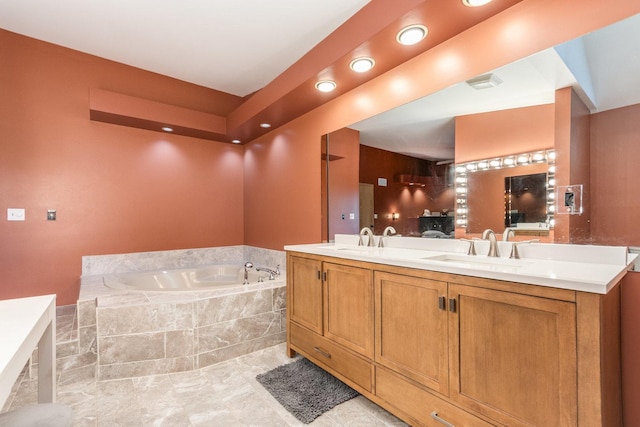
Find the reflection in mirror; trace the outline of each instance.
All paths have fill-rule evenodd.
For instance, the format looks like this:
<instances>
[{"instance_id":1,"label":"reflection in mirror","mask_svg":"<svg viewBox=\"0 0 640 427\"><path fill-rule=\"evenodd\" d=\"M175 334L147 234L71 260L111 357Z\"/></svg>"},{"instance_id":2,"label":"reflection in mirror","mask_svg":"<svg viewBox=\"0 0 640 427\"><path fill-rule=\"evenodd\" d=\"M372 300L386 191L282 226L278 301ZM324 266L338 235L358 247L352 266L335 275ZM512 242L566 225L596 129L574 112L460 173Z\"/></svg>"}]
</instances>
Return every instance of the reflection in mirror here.
<instances>
[{"instance_id":1,"label":"reflection in mirror","mask_svg":"<svg viewBox=\"0 0 640 427\"><path fill-rule=\"evenodd\" d=\"M519 224L526 224L547 223L547 201L546 197L547 193L546 189L547 173L537 173L527 175L509 176L504 178L505 200L505 227L515 227Z\"/></svg>"},{"instance_id":2,"label":"reflection in mirror","mask_svg":"<svg viewBox=\"0 0 640 427\"><path fill-rule=\"evenodd\" d=\"M559 242L640 245L640 231L633 216L640 201L628 186L622 186L635 171L628 159L640 154L629 135L640 135L640 86L637 81L640 70L637 41L640 36L640 16L634 16L616 24L494 70L486 70L498 76L502 83L487 90L476 90L464 82L348 127L358 132L362 154L366 148L428 161L439 167L445 162L463 163L512 154L552 148L558 153L557 165L562 172L555 177L560 185L582 185L584 211L577 215L558 216L549 238ZM419 216L424 216L424 209L441 216L443 208L455 213L456 235L460 237L458 206L454 208L457 194L449 198L454 204L445 206L437 194L445 194L453 182L453 177L447 181L448 174L440 172L426 176L439 177L432 191L429 183L422 187L405 182L398 175L417 174L413 172L387 170L384 157L362 155L360 165L373 170L368 172L374 191L374 224L377 233L394 220L389 217L395 212L400 217L396 220L411 219L420 235ZM495 227L497 233L505 228L504 175L499 183L498 222L473 225L473 206L468 219L471 230ZM397 199L394 206L391 202L378 209L375 199L378 192L393 193L394 186ZM479 198L485 202L483 211L489 207L486 188L479 188ZM617 221L611 221L610 211L617 211ZM379 185L379 177L387 181L386 187ZM333 192L329 188L329 201L333 200ZM554 203L548 203L549 210L555 208ZM521 175L536 173L524 171Z\"/></svg>"},{"instance_id":3,"label":"reflection in mirror","mask_svg":"<svg viewBox=\"0 0 640 427\"><path fill-rule=\"evenodd\" d=\"M551 150L541 150L533 152L517 154L480 160L456 165L456 226L466 235L480 235L484 229L490 228L497 232L502 232L507 227L513 227L515 236L523 235L550 236L550 230L554 227L555 197L554 191L555 179L555 152Z\"/></svg>"}]
</instances>

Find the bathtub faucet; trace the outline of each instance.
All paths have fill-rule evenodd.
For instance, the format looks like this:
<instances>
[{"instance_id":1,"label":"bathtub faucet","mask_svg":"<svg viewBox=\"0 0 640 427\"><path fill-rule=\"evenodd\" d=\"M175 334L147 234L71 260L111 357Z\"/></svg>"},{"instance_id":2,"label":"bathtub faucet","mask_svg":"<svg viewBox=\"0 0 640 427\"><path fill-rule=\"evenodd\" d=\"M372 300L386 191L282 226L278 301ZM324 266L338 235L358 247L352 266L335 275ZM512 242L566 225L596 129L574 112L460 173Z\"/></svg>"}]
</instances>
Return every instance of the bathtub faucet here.
<instances>
[{"instance_id":1,"label":"bathtub faucet","mask_svg":"<svg viewBox=\"0 0 640 427\"><path fill-rule=\"evenodd\" d=\"M246 262L244 265L244 278L243 285L245 285L249 284L248 275L248 270L252 268L253 268L253 264L250 262Z\"/></svg>"},{"instance_id":2,"label":"bathtub faucet","mask_svg":"<svg viewBox=\"0 0 640 427\"><path fill-rule=\"evenodd\" d=\"M268 273L269 273L269 280L275 280L275 276L279 276L280 274L279 266L278 264L274 270L264 267L258 267L257 266L256 271L264 271Z\"/></svg>"}]
</instances>

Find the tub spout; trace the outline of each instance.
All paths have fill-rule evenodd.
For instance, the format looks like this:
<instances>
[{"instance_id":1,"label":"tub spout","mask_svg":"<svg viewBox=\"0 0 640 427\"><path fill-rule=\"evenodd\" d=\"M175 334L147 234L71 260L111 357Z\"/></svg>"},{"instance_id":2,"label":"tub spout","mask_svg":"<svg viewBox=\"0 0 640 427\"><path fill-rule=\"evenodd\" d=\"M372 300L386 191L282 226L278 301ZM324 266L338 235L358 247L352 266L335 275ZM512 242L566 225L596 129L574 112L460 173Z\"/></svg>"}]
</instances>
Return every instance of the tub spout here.
<instances>
[{"instance_id":1,"label":"tub spout","mask_svg":"<svg viewBox=\"0 0 640 427\"><path fill-rule=\"evenodd\" d=\"M252 268L253 268L253 264L250 262L246 262L244 265L244 278L243 285L245 285L249 284L248 275L248 270Z\"/></svg>"},{"instance_id":2,"label":"tub spout","mask_svg":"<svg viewBox=\"0 0 640 427\"><path fill-rule=\"evenodd\" d=\"M269 273L269 280L275 280L275 276L279 276L280 274L279 265L277 265L275 269L275 270L264 267L258 267L257 266L256 271L264 271L268 273Z\"/></svg>"}]
</instances>

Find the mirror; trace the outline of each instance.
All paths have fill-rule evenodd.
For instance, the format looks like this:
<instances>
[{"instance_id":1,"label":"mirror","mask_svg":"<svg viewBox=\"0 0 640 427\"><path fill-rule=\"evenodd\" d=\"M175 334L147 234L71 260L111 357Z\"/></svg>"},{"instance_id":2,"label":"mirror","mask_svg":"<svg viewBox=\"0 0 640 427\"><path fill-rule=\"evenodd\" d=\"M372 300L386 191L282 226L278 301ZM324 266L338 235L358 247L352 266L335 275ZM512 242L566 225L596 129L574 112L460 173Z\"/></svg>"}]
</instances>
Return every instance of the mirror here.
<instances>
[{"instance_id":1,"label":"mirror","mask_svg":"<svg viewBox=\"0 0 640 427\"><path fill-rule=\"evenodd\" d=\"M531 224L546 223L547 219L547 200L546 196L547 172L532 174L504 177L505 208L505 227L516 227L523 224Z\"/></svg>"},{"instance_id":2,"label":"mirror","mask_svg":"<svg viewBox=\"0 0 640 427\"><path fill-rule=\"evenodd\" d=\"M500 112L524 111L523 118L503 120L498 128L525 128L533 110L546 110L540 116L550 133L550 139L539 144L537 148L549 149L554 147L553 114L556 90L571 87L580 101L585 105L591 121L591 150L597 153L606 148L594 148L593 137L605 141L604 117L640 103L640 91L636 76L640 74L640 63L634 41L640 28L640 17L634 16L613 25L487 73L487 90L476 90L465 82L366 120L354 124L348 128L359 132L360 154L357 163L360 167L360 182L373 187L375 232L379 234L386 225L391 225L405 235L422 235L421 217L453 216L457 224L459 217L452 162L461 163L528 151L520 146L520 141L527 138L526 132L501 144L475 140L476 132L464 142L465 135L473 132L463 128L459 123ZM592 211L589 215L604 219L602 200L628 211L629 196L608 197L604 188L612 185L592 176L615 176L610 167L610 156L626 157L609 149L606 166L604 156L580 157L579 161L590 169L592 186L591 195ZM632 237L604 220L597 225L591 217L583 215L584 243L639 245L640 235ZM472 224L474 212L482 212L487 209L467 207L468 223L456 229L456 236L477 233L478 229L493 228L500 233L507 225L507 212L516 214L521 209L505 206L504 176L499 186L498 217ZM417 164L394 172L383 170L393 156L412 158ZM395 193L395 203L388 201L383 209L378 207L377 199L385 197L384 193ZM473 190L474 182L469 181L469 196L473 197L479 192L480 200L487 197L482 190ZM505 135L491 135L491 128L482 132L497 140ZM328 199L333 201L333 190L329 188ZM536 214L536 223L541 223L542 215ZM522 172L526 175L545 172ZM547 209L555 207L547 201Z\"/></svg>"}]
</instances>

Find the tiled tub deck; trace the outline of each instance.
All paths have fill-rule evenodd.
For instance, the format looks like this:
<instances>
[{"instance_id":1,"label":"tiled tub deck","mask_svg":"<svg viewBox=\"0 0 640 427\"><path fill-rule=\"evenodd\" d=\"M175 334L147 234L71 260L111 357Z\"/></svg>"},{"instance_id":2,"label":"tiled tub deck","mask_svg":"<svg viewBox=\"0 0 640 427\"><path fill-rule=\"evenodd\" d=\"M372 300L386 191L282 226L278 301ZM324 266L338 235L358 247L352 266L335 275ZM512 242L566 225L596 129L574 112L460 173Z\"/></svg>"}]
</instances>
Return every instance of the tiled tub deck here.
<instances>
[{"instance_id":1,"label":"tiled tub deck","mask_svg":"<svg viewBox=\"0 0 640 427\"><path fill-rule=\"evenodd\" d=\"M279 264L282 272L286 271L283 252L240 246L229 247L119 255L83 258L83 275L77 309L78 340L77 345L78 354L88 363L93 356L96 364L96 379L103 380L143 376L197 369L259 350L285 341L285 297L286 281L283 275L272 280L229 288L203 291L169 291L151 292L114 290L103 286L103 274L171 268L181 268L212 264L240 264L250 260L254 265L272 268Z\"/></svg>"}]
</instances>

